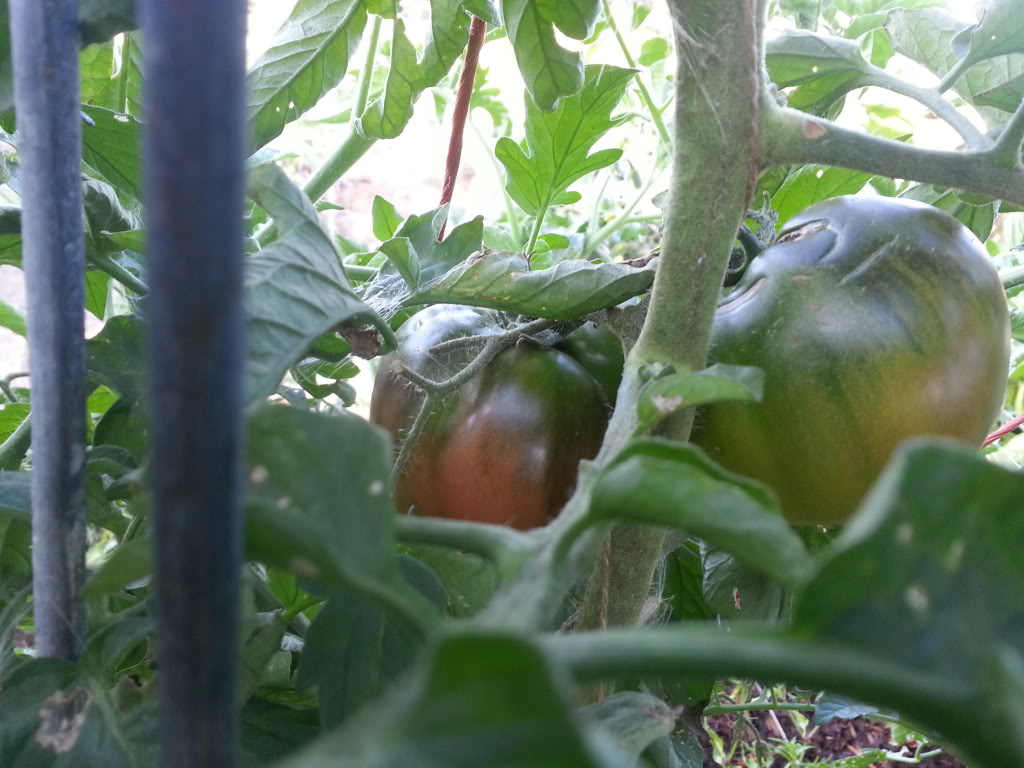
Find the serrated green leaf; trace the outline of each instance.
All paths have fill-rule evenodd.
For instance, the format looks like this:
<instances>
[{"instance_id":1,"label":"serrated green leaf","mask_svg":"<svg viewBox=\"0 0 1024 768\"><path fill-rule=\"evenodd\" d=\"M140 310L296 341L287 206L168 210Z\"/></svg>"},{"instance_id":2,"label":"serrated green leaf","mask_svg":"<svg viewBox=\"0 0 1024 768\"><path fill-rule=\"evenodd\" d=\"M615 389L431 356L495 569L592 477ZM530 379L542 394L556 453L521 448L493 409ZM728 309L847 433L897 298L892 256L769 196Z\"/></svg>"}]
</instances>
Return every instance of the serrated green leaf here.
<instances>
[{"instance_id":1,"label":"serrated green leaf","mask_svg":"<svg viewBox=\"0 0 1024 768\"><path fill-rule=\"evenodd\" d=\"M135 29L137 25L136 12L136 0L78 0L78 19L82 45L107 42L117 34Z\"/></svg>"},{"instance_id":2,"label":"serrated green leaf","mask_svg":"<svg viewBox=\"0 0 1024 768\"><path fill-rule=\"evenodd\" d=\"M461 0L431 0L430 33L421 59L417 59L416 50L406 34L403 22L397 19L394 25L389 70L383 94L370 103L359 118L357 128L363 136L377 138L394 138L401 134L413 114L415 102L426 88L432 87L442 80L462 53L468 41L470 19Z\"/></svg>"},{"instance_id":3,"label":"serrated green leaf","mask_svg":"<svg viewBox=\"0 0 1024 768\"><path fill-rule=\"evenodd\" d=\"M806 30L793 29L769 39L766 43L766 62L771 79L780 87L790 87L821 78L839 72L862 74L868 70L869 66L861 54L860 46L851 40L815 34Z\"/></svg>"},{"instance_id":4,"label":"serrated green leaf","mask_svg":"<svg viewBox=\"0 0 1024 768\"><path fill-rule=\"evenodd\" d=\"M555 112L543 112L528 99L526 105L526 139L524 147L503 136L497 143L494 153L505 166L507 174L506 189L519 206L530 215L540 215L574 182L585 175L615 162L623 154L617 149L605 149L590 154L592 147L606 132L628 120L626 116L612 117L612 113L635 74L635 70L599 65L588 65L583 86L577 95L563 99Z\"/></svg>"},{"instance_id":5,"label":"serrated green leaf","mask_svg":"<svg viewBox=\"0 0 1024 768\"><path fill-rule=\"evenodd\" d=\"M26 321L24 315L17 309L4 301L0 300L0 326L9 330L23 337L27 335Z\"/></svg>"},{"instance_id":6,"label":"serrated green leaf","mask_svg":"<svg viewBox=\"0 0 1024 768\"><path fill-rule=\"evenodd\" d=\"M954 37L969 26L941 7L916 10L897 8L888 13L885 27L896 51L920 63L939 77L945 76L960 60L950 47ZM977 100L980 94L985 94L984 100L992 101L992 93L1024 75L1024 53L982 61L969 68L952 86L955 91L976 106L984 106Z\"/></svg>"},{"instance_id":7,"label":"serrated green leaf","mask_svg":"<svg viewBox=\"0 0 1024 768\"><path fill-rule=\"evenodd\" d=\"M1024 53L1024 16L1019 0L988 0L980 6L981 16L977 24L970 26L956 34L950 42L952 51L967 63L974 63L997 56L1014 53Z\"/></svg>"},{"instance_id":8,"label":"serrated green leaf","mask_svg":"<svg viewBox=\"0 0 1024 768\"><path fill-rule=\"evenodd\" d=\"M807 165L789 174L772 197L771 203L774 210L778 212L778 226L782 225L790 218L816 202L836 196L857 193L872 179L872 174L842 168Z\"/></svg>"},{"instance_id":9,"label":"serrated green leaf","mask_svg":"<svg viewBox=\"0 0 1024 768\"><path fill-rule=\"evenodd\" d=\"M545 22L553 24L564 34L571 38L583 40L591 36L600 13L601 7L600 0L536 0L537 9L540 16Z\"/></svg>"},{"instance_id":10,"label":"serrated green leaf","mask_svg":"<svg viewBox=\"0 0 1024 768\"><path fill-rule=\"evenodd\" d=\"M806 575L810 562L805 546L778 511L777 502L766 487L723 470L692 445L651 438L632 440L597 479L588 516L592 522L627 519L682 529L732 553L743 563L789 585L799 583Z\"/></svg>"},{"instance_id":11,"label":"serrated green leaf","mask_svg":"<svg viewBox=\"0 0 1024 768\"><path fill-rule=\"evenodd\" d=\"M547 269L530 271L528 259L518 253L492 253L472 258L454 268L437 281L414 293L403 302L407 307L421 304L450 303L492 308L531 316L562 320L572 319L622 302L647 290L653 282L654 266L639 268L621 264L595 264L582 260L565 260Z\"/></svg>"},{"instance_id":12,"label":"serrated green leaf","mask_svg":"<svg viewBox=\"0 0 1024 768\"><path fill-rule=\"evenodd\" d=\"M998 201L992 201L975 204L962 200L952 189L941 190L929 185L915 185L904 191L899 196L928 203L951 214L975 234L983 242L987 240L992 231L999 208Z\"/></svg>"},{"instance_id":13,"label":"serrated green leaf","mask_svg":"<svg viewBox=\"0 0 1024 768\"><path fill-rule=\"evenodd\" d=\"M362 419L349 415L327 415L290 407L262 405L252 411L247 421L248 441L249 488L246 497L246 547L248 556L327 585L349 588L379 598L402 587L397 561L393 554L393 506L389 493L392 450L385 434Z\"/></svg>"},{"instance_id":14,"label":"serrated green leaf","mask_svg":"<svg viewBox=\"0 0 1024 768\"><path fill-rule=\"evenodd\" d=\"M524 768L610 768L623 765L623 756L595 744L590 734L579 727L570 710L565 680L531 641L517 636L482 632L449 633L439 639L426 666L408 688L371 711L324 738L280 768L332 768L340 764L361 768L401 768L434 765L450 768Z\"/></svg>"},{"instance_id":15,"label":"serrated green leaf","mask_svg":"<svg viewBox=\"0 0 1024 768\"><path fill-rule=\"evenodd\" d=\"M365 321L379 327L384 321L356 296L346 278L334 245L319 225L310 200L275 165L264 165L250 171L249 194L276 222L281 238L248 259L245 278L248 334L246 373L246 398L250 403L273 393L287 369L296 362L315 339L339 323Z\"/></svg>"},{"instance_id":16,"label":"serrated green leaf","mask_svg":"<svg viewBox=\"0 0 1024 768\"><path fill-rule=\"evenodd\" d=\"M761 369L743 366L729 366L718 364L702 371L677 373L657 378L645 384L638 397L637 404L638 425L636 433L646 433L668 416L682 409L731 400L760 400L763 391L764 375Z\"/></svg>"},{"instance_id":17,"label":"serrated green leaf","mask_svg":"<svg viewBox=\"0 0 1024 768\"><path fill-rule=\"evenodd\" d=\"M116 189L141 201L142 195L140 123L133 117L99 107L83 105L82 110L91 122L84 122L82 126L83 161L100 173L104 179Z\"/></svg>"},{"instance_id":18,"label":"serrated green leaf","mask_svg":"<svg viewBox=\"0 0 1024 768\"><path fill-rule=\"evenodd\" d=\"M665 38L659 37L654 37L644 42L641 47L640 55L637 61L643 66L649 66L668 57L672 51L670 42Z\"/></svg>"},{"instance_id":19,"label":"serrated green leaf","mask_svg":"<svg viewBox=\"0 0 1024 768\"><path fill-rule=\"evenodd\" d=\"M102 45L92 45L84 48L79 57L80 85L80 98L83 103L113 110L117 109L118 82L114 77L115 68L113 44L107 43Z\"/></svg>"},{"instance_id":20,"label":"serrated green leaf","mask_svg":"<svg viewBox=\"0 0 1024 768\"><path fill-rule=\"evenodd\" d=\"M1024 593L1024 572L1015 544L1024 538L1024 519L1016 511L1024 490L1024 476L1002 469L953 441L914 439L899 449L853 519L819 558L816 573L798 594L794 608L794 629L821 640L851 646L957 684L972 685L978 681L993 649L1002 644L1024 651L1024 609L1018 596Z\"/></svg>"},{"instance_id":21,"label":"serrated green leaf","mask_svg":"<svg viewBox=\"0 0 1024 768\"><path fill-rule=\"evenodd\" d=\"M373 236L382 241L390 240L394 235L402 221L402 217L398 215L394 205L379 195L374 197L371 208Z\"/></svg>"},{"instance_id":22,"label":"serrated green leaf","mask_svg":"<svg viewBox=\"0 0 1024 768\"><path fill-rule=\"evenodd\" d=\"M623 752L638 758L643 751L655 741L669 736L674 730L679 713L663 701L653 695L636 691L620 691L594 704L581 708L580 713L587 721L604 731Z\"/></svg>"},{"instance_id":23,"label":"serrated green leaf","mask_svg":"<svg viewBox=\"0 0 1024 768\"><path fill-rule=\"evenodd\" d=\"M502 15L509 38L512 42L517 61L530 95L536 107L543 111L552 111L557 107L560 100L578 92L585 82L581 56L577 53L566 50L557 43L552 23L544 19L541 13L538 0L501 0Z\"/></svg>"},{"instance_id":24,"label":"serrated green leaf","mask_svg":"<svg viewBox=\"0 0 1024 768\"><path fill-rule=\"evenodd\" d=\"M247 77L249 95L246 108L250 135L250 149L255 151L280 134L286 125L307 111L340 82L361 39L367 17L364 0L298 0L289 17L278 31L273 44L254 64Z\"/></svg>"},{"instance_id":25,"label":"serrated green leaf","mask_svg":"<svg viewBox=\"0 0 1024 768\"><path fill-rule=\"evenodd\" d=\"M143 386L144 364L144 330L142 320L137 314L111 316L98 334L86 342L88 370L91 377L119 393L126 402L135 402L141 394Z\"/></svg>"}]
</instances>

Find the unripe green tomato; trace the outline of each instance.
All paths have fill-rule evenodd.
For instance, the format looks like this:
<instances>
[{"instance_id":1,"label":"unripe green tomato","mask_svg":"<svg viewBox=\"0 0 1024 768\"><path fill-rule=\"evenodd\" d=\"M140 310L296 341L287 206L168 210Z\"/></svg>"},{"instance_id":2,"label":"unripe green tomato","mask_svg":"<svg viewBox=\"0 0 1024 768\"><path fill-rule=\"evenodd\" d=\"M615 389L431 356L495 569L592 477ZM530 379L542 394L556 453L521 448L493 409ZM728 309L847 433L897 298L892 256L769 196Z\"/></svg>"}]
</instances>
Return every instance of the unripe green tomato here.
<instances>
[{"instance_id":1,"label":"unripe green tomato","mask_svg":"<svg viewBox=\"0 0 1024 768\"><path fill-rule=\"evenodd\" d=\"M775 244L754 259L736 288L722 298L714 320L710 355L713 362L757 366L765 371L765 388L762 402L715 404L702 409L693 438L718 464L767 484L778 494L785 516L794 523L832 523L847 520L901 441L915 435L945 435L978 447L995 420L1005 396L1009 354L1009 324L1006 297L988 254L975 236L950 215L925 204L892 198L839 197L814 205L789 221Z\"/></svg>"},{"instance_id":2,"label":"unripe green tomato","mask_svg":"<svg viewBox=\"0 0 1024 768\"><path fill-rule=\"evenodd\" d=\"M524 340L498 354L481 372L443 401L426 423L396 488L396 503L401 512L413 508L416 514L502 524L525 529L541 526L557 513L572 492L580 460L594 457L600 445L610 411L604 388L618 387L614 377L622 375L622 351L617 339L607 329L583 328L560 345L565 351ZM383 358L373 389L370 419L392 432L398 442L413 423L423 403L423 393L398 373L403 366L436 381L449 378L479 353L480 345L431 354L430 349L443 341L467 335L491 335L501 331L496 312L468 307L440 305L419 312L399 329L399 350Z\"/></svg>"}]
</instances>

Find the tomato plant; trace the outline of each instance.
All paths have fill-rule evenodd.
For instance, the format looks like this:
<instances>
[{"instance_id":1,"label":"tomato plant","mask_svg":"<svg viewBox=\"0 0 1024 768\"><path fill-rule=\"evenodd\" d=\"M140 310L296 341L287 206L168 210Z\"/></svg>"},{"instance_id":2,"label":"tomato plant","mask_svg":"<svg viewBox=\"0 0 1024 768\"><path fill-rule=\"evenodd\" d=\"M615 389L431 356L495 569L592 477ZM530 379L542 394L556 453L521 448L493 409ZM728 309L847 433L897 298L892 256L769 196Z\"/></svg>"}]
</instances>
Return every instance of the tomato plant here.
<instances>
[{"instance_id":1,"label":"tomato plant","mask_svg":"<svg viewBox=\"0 0 1024 768\"><path fill-rule=\"evenodd\" d=\"M523 529L541 526L559 511L573 489L579 460L593 458L599 447L623 365L621 344L611 332L589 322L550 347L527 339L501 352L467 383L433 407L397 480L396 499L400 512L412 508L417 514L503 524ZM435 304L404 324L399 334L400 350L383 358L374 386L370 419L388 429L401 442L424 405L425 395L401 374L405 368L435 380L467 363L478 350L439 351L437 345L468 336L482 342L501 331L498 313L466 307Z\"/></svg>"},{"instance_id":2,"label":"tomato plant","mask_svg":"<svg viewBox=\"0 0 1024 768\"><path fill-rule=\"evenodd\" d=\"M840 196L812 206L788 221L775 244L755 257L738 285L724 296L715 313L711 356L716 362L758 366L765 371L765 391L761 403L718 403L704 407L695 441L723 466L762 481L775 490L788 519L801 523L841 522L849 517L902 440L915 435L945 435L979 447L1003 404L1010 349L1009 320L1002 286L989 257L975 236L948 214L912 200Z\"/></svg>"},{"instance_id":3,"label":"tomato plant","mask_svg":"<svg viewBox=\"0 0 1024 768\"><path fill-rule=\"evenodd\" d=\"M896 752L863 749L852 762L924 764L942 747L977 768L1024 765L1024 567L1021 560L1024 379L1024 23L1019 0L983 0L970 21L957 0L257 0L211 3L194 0L0 0L0 325L31 354L8 354L0 397L0 766L370 766L443 765L455 768L695 768L713 760L806 767L808 732L835 717L883 716ZM711 714L762 720L780 737L738 750L709 731ZM738 234L747 252L779 221L784 233L733 286L730 262ZM26 269L30 301L5 291ZM794 527L790 521L845 521L841 528Z\"/></svg>"}]
</instances>

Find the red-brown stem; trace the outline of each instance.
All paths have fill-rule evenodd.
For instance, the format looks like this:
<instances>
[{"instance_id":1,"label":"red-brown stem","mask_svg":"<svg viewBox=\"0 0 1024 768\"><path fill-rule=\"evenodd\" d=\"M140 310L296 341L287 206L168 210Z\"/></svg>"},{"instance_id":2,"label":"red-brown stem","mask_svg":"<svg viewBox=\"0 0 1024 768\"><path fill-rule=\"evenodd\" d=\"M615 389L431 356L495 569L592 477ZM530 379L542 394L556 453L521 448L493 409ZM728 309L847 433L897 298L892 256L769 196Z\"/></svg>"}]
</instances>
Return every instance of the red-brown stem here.
<instances>
[{"instance_id":1,"label":"red-brown stem","mask_svg":"<svg viewBox=\"0 0 1024 768\"><path fill-rule=\"evenodd\" d=\"M463 144L463 137L466 120L468 115L480 50L483 44L486 28L486 22L479 18L474 17L471 24L468 44L466 49L464 66L461 74L452 121L452 128L445 168L445 173L440 204L445 205L451 201L460 164ZM444 237L446 222L441 228L438 237L439 241Z\"/></svg>"},{"instance_id":2,"label":"red-brown stem","mask_svg":"<svg viewBox=\"0 0 1024 768\"><path fill-rule=\"evenodd\" d=\"M1024 415L1020 415L986 437L982 447L986 447L997 440L1013 431L1024 424Z\"/></svg>"}]
</instances>

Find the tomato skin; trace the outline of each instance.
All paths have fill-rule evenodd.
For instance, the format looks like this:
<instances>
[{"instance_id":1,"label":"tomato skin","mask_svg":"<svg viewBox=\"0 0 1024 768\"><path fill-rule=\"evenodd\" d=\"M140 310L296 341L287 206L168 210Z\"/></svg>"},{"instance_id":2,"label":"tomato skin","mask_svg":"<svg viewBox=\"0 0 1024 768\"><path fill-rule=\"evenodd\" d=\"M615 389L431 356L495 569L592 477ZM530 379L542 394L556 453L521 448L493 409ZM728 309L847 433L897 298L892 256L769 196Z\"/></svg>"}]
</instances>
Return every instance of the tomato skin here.
<instances>
[{"instance_id":1,"label":"tomato skin","mask_svg":"<svg viewBox=\"0 0 1024 768\"><path fill-rule=\"evenodd\" d=\"M585 367L564 351L524 341L499 353L485 368L439 406L429 420L396 487L396 505L402 513L412 507L417 514L509 525L522 530L542 526L561 508L574 487L579 460L596 456L610 411L600 385ZM449 377L477 354L479 346L431 355L427 351L444 340L472 334L488 335L498 332L496 314L488 310L440 305L419 312L399 330L399 351L383 358L374 387L369 418L397 436L411 426L422 404L422 393L396 372L396 366L406 366L437 381Z\"/></svg>"},{"instance_id":2,"label":"tomato skin","mask_svg":"<svg viewBox=\"0 0 1024 768\"><path fill-rule=\"evenodd\" d=\"M766 483L778 493L785 516L795 523L842 522L850 516L899 443L912 435L945 435L979 446L997 415L1005 395L1009 355L1008 305L998 276L982 244L954 218L928 205L891 198L839 197L813 206L791 220L777 243L756 257L735 290L721 300L713 325L711 355L713 362L760 366L765 372L765 392L761 403L720 403L702 409L694 441L724 467ZM786 243L786 235L802 231L806 236Z\"/></svg>"}]
</instances>

